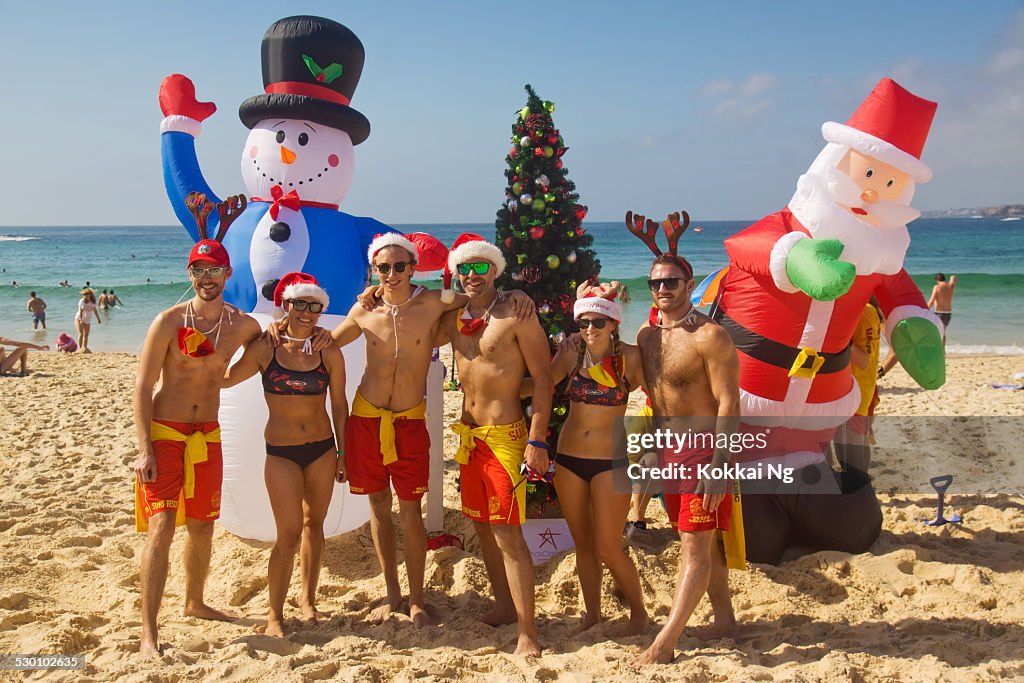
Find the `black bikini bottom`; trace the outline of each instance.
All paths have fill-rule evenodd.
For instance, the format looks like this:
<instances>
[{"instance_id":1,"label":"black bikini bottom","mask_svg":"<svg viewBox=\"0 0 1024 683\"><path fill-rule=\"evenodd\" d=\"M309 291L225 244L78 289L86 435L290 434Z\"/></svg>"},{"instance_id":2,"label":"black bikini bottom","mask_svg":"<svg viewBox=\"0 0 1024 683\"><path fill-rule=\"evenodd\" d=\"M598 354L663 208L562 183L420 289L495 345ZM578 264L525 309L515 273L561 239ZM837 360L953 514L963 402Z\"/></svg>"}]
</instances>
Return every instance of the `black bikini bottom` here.
<instances>
[{"instance_id":1,"label":"black bikini bottom","mask_svg":"<svg viewBox=\"0 0 1024 683\"><path fill-rule=\"evenodd\" d=\"M266 444L266 454L287 459L297 464L303 469L321 457L327 452L335 450L335 439L333 435L328 438L320 441L297 445L282 445L278 446Z\"/></svg>"},{"instance_id":2,"label":"black bikini bottom","mask_svg":"<svg viewBox=\"0 0 1024 683\"><path fill-rule=\"evenodd\" d=\"M555 461L557 466L564 467L581 479L588 482L594 477L604 472L627 467L630 462L626 459L615 460L609 459L581 458L557 452Z\"/></svg>"}]
</instances>

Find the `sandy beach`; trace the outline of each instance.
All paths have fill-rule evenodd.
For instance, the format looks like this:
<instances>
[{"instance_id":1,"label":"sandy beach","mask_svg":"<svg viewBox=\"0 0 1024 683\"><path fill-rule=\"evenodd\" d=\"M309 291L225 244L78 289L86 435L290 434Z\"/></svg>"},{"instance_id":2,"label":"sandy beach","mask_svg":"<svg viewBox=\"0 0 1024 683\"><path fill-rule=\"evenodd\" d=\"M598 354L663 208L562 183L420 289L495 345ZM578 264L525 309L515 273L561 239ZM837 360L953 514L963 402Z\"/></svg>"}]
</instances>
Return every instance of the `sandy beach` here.
<instances>
[{"instance_id":1,"label":"sandy beach","mask_svg":"<svg viewBox=\"0 0 1024 683\"><path fill-rule=\"evenodd\" d=\"M954 485L949 501L964 523L929 529L920 522L934 515L935 496L882 495L885 522L881 537L865 555L819 552L777 567L758 565L730 576L742 638L704 643L692 635L710 619L706 600L699 605L674 663L636 673L627 664L656 634L617 638L627 613L605 571L605 610L612 620L581 635L570 636L582 609L572 552L537 568L537 618L545 654L536 661L513 656L515 627L490 628L476 619L489 605L489 585L471 527L458 510L452 435L446 436L445 517L447 531L466 537L466 551L450 547L428 553L426 577L430 607L441 625L416 632L405 614L376 627L363 623L369 604L384 592L367 526L328 541L321 578L320 607L330 617L315 627L295 624L284 641L259 634L267 606L266 573L269 545L240 539L217 527L207 600L241 615L236 623L207 622L181 616L184 577L180 563L183 533L177 534L160 622L163 656L154 662L137 662L139 631L139 560L145 538L133 530L130 465L135 457L131 394L138 357L128 354L60 355L32 354L32 376L0 378L7 435L0 447L0 632L0 653L85 653L85 671L0 673L0 679L158 681L199 680L593 680L991 680L1024 679L1024 501L1006 483L1005 494L958 494ZM951 356L948 381L943 389L925 395L899 367L883 380L880 415L1024 415L1024 392L990 389L989 383L1021 383L1012 376L1024 371L1024 356ZM663 514L652 505L655 529L636 537L631 553L640 570L648 608L659 625L668 615L679 548ZM461 393L445 394L446 422L456 417ZM286 610L296 616L297 575ZM886 466L897 470L914 464L887 461ZM947 462L947 470L957 472L963 463ZM1012 464L1017 453L999 453Z\"/></svg>"}]
</instances>

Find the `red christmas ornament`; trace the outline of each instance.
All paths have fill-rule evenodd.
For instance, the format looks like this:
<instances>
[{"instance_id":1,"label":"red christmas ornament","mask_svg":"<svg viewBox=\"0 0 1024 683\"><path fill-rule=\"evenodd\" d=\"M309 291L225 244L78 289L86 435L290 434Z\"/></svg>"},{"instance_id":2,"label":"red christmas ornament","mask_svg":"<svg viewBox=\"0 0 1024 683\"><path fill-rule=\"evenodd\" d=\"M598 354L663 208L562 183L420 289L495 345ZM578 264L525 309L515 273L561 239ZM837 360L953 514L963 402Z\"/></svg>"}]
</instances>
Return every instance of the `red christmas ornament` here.
<instances>
[{"instance_id":1,"label":"red christmas ornament","mask_svg":"<svg viewBox=\"0 0 1024 683\"><path fill-rule=\"evenodd\" d=\"M563 156L565 152L570 148L567 147L562 147L558 149L556 153L558 158L559 157Z\"/></svg>"},{"instance_id":2,"label":"red christmas ornament","mask_svg":"<svg viewBox=\"0 0 1024 683\"><path fill-rule=\"evenodd\" d=\"M583 231L582 227L578 227L577 226L576 231L577 236L582 236L584 233L584 229Z\"/></svg>"},{"instance_id":3,"label":"red christmas ornament","mask_svg":"<svg viewBox=\"0 0 1024 683\"><path fill-rule=\"evenodd\" d=\"M563 166L563 161L562 163L561 159L556 159L554 166L556 170L562 170Z\"/></svg>"},{"instance_id":4,"label":"red christmas ornament","mask_svg":"<svg viewBox=\"0 0 1024 683\"><path fill-rule=\"evenodd\" d=\"M548 134L546 139L549 145L555 145L558 141L559 136L557 132L553 131Z\"/></svg>"},{"instance_id":5,"label":"red christmas ornament","mask_svg":"<svg viewBox=\"0 0 1024 683\"><path fill-rule=\"evenodd\" d=\"M505 238L504 242L506 249L510 249L512 245L512 241L513 241L511 236Z\"/></svg>"},{"instance_id":6,"label":"red christmas ornament","mask_svg":"<svg viewBox=\"0 0 1024 683\"><path fill-rule=\"evenodd\" d=\"M535 148L534 149L534 156L538 158L543 156L543 150L541 147L537 147Z\"/></svg>"},{"instance_id":7,"label":"red christmas ornament","mask_svg":"<svg viewBox=\"0 0 1024 683\"><path fill-rule=\"evenodd\" d=\"M577 204L574 208L575 217L579 220L583 220L587 213L587 207L583 205Z\"/></svg>"},{"instance_id":8,"label":"red christmas ornament","mask_svg":"<svg viewBox=\"0 0 1024 683\"><path fill-rule=\"evenodd\" d=\"M541 226L536 226L531 228L529 232L531 239L535 240L539 240L543 238L544 234L544 230Z\"/></svg>"},{"instance_id":9,"label":"red christmas ornament","mask_svg":"<svg viewBox=\"0 0 1024 683\"><path fill-rule=\"evenodd\" d=\"M512 146L509 153L510 158L514 158L516 157L518 153L518 149L516 146Z\"/></svg>"}]
</instances>

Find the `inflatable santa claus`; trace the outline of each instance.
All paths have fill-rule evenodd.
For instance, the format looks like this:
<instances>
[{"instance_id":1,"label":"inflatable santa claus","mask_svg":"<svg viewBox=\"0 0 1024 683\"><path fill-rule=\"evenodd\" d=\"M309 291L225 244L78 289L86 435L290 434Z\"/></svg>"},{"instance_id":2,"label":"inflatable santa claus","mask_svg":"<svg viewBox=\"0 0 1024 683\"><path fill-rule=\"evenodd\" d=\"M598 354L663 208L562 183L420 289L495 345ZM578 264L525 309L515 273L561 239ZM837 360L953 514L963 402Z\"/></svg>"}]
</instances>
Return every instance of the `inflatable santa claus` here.
<instances>
[{"instance_id":1,"label":"inflatable santa claus","mask_svg":"<svg viewBox=\"0 0 1024 683\"><path fill-rule=\"evenodd\" d=\"M874 295L886 319L885 333L903 367L922 388L936 389L946 381L941 322L928 309L921 293L902 266L910 238L906 225L920 215L910 205L916 183L929 181L932 172L920 159L937 104L915 96L890 79L883 79L845 124L826 122L821 130L828 143L797 183L797 190L785 209L766 217L725 241L731 265L721 287L713 317L732 337L740 358L741 409L744 423L772 431L770 446L760 455L795 468L819 465L823 460L821 445L829 442L831 431L855 415L861 396L850 370L850 340L866 302ZM837 501L815 500L802 507L787 499L785 519L761 521L790 528L806 547L831 547L856 552L876 539L881 519L873 491L864 496L863 519L867 527L853 539L829 539L836 523L828 504L855 505L848 495ZM832 528L816 534L801 517L825 517ZM754 554L753 561L774 561ZM748 513L748 525L757 521Z\"/></svg>"}]
</instances>

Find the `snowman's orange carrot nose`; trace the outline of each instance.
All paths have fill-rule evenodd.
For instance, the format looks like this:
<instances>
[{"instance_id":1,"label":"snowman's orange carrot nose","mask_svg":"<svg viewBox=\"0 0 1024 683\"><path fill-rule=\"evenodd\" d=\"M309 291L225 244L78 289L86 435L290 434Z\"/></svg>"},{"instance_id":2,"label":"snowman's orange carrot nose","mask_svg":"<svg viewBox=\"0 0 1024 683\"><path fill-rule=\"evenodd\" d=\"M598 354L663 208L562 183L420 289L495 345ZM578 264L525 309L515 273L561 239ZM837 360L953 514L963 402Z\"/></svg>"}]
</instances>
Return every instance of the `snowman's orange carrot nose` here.
<instances>
[{"instance_id":1,"label":"snowman's orange carrot nose","mask_svg":"<svg viewBox=\"0 0 1024 683\"><path fill-rule=\"evenodd\" d=\"M296 154L294 152L281 145L280 152L282 162L286 164L290 164L294 162L296 158Z\"/></svg>"}]
</instances>

